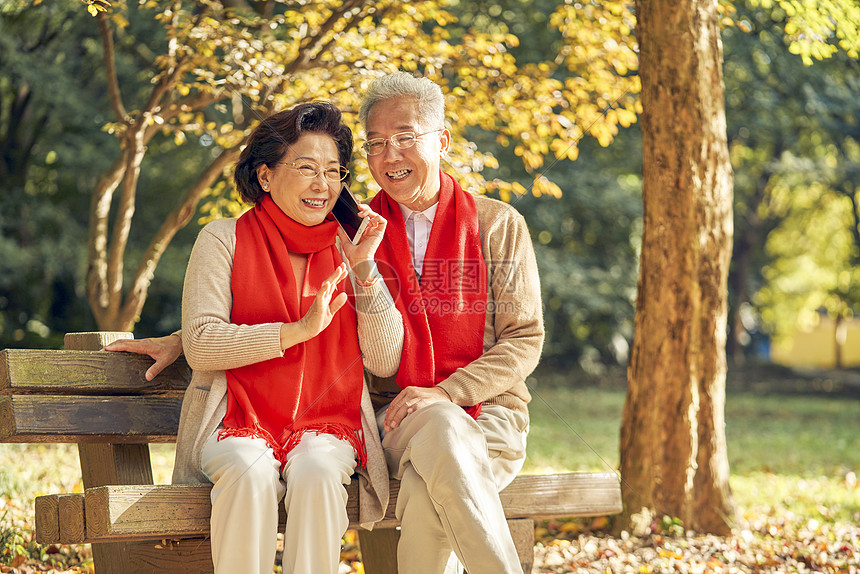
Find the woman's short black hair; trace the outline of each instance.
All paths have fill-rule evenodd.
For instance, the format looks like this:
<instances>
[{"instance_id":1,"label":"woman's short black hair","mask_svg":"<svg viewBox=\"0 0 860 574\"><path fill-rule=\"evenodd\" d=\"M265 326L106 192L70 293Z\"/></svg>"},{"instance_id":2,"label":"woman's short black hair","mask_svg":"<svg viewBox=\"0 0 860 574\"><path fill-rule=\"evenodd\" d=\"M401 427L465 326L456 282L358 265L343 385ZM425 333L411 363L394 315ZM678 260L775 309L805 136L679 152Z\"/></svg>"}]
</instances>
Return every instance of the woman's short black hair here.
<instances>
[{"instance_id":1,"label":"woman's short black hair","mask_svg":"<svg viewBox=\"0 0 860 574\"><path fill-rule=\"evenodd\" d=\"M328 134L335 141L341 166L348 169L353 149L353 137L350 128L341 123L342 114L335 106L327 102L312 102L297 105L287 110L272 114L260 122L250 135L242 152L234 171L234 180L240 196L245 202L253 204L259 202L265 195L258 180L257 169L264 164L271 167L284 158L289 145L295 143L303 133L311 132Z\"/></svg>"}]
</instances>

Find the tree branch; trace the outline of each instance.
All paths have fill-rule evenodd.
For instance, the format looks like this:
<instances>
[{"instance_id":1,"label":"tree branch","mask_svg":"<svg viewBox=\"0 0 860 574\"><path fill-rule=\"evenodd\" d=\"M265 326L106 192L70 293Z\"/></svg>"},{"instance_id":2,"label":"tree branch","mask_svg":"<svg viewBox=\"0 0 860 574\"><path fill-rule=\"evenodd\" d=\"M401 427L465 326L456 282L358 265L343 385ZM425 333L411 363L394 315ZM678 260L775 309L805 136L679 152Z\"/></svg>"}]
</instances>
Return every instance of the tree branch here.
<instances>
[{"instance_id":1,"label":"tree branch","mask_svg":"<svg viewBox=\"0 0 860 574\"><path fill-rule=\"evenodd\" d=\"M118 122L125 124L129 123L126 111L122 102L122 98L117 74L114 51L113 31L108 21L108 16L103 12L99 12L97 18L97 22L102 39L105 68L107 79L107 86L111 107Z\"/></svg>"},{"instance_id":2,"label":"tree branch","mask_svg":"<svg viewBox=\"0 0 860 574\"><path fill-rule=\"evenodd\" d=\"M107 286L107 242L109 213L113 195L123 177L129 150L125 150L113 163L109 169L100 176L91 199L89 222L87 282L86 289L87 297L99 328L106 329L106 315L109 303L109 294Z\"/></svg>"},{"instance_id":3,"label":"tree branch","mask_svg":"<svg viewBox=\"0 0 860 574\"><path fill-rule=\"evenodd\" d=\"M219 90L215 92L200 93L177 100L172 103L168 112L174 115L182 111L201 109L226 98L229 92L228 90Z\"/></svg>"},{"instance_id":4,"label":"tree branch","mask_svg":"<svg viewBox=\"0 0 860 574\"><path fill-rule=\"evenodd\" d=\"M149 113L154 113L156 109L160 107L162 98L175 84L178 80L181 74L185 72L185 57L176 57L170 69L165 71L166 73L161 75L159 79L154 86L146 103L141 109L141 117ZM202 15L197 15L196 19L189 27L196 28L200 21ZM175 57L175 50L172 46L170 49L170 55Z\"/></svg>"},{"instance_id":5,"label":"tree branch","mask_svg":"<svg viewBox=\"0 0 860 574\"><path fill-rule=\"evenodd\" d=\"M363 13L359 12L359 13L348 21L347 22L342 32L345 33L357 25L363 17ZM336 41L335 35L331 35L328 41L319 47L317 54L314 58L315 59L321 54L325 53Z\"/></svg>"},{"instance_id":6,"label":"tree branch","mask_svg":"<svg viewBox=\"0 0 860 574\"><path fill-rule=\"evenodd\" d=\"M175 101L161 111L160 115L166 122L176 116L183 112L192 111L205 108L221 100L226 98L228 92L224 89L217 92L200 93Z\"/></svg>"},{"instance_id":7,"label":"tree branch","mask_svg":"<svg viewBox=\"0 0 860 574\"><path fill-rule=\"evenodd\" d=\"M146 145L162 127L158 122L152 122L152 116L161 112L162 102L185 71L184 58L178 58L170 69L166 70L152 88L146 103L141 109L136 121L128 117L123 106L115 67L113 33L106 16L100 13L98 21L103 41L111 107L121 122L127 126L123 136L123 154L100 179L92 198L90 214L89 265L87 273L87 296L100 329L116 329L121 327L122 311L129 306L123 303L123 279L124 259L134 212L141 163L146 152ZM116 211L110 243L108 241L110 212L114 192L121 183L122 189L119 204ZM209 104L212 96L201 96L196 100L186 100L202 107Z\"/></svg>"},{"instance_id":8,"label":"tree branch","mask_svg":"<svg viewBox=\"0 0 860 574\"><path fill-rule=\"evenodd\" d=\"M15 96L11 102L8 123L6 130L6 135L11 142L15 142L21 140L20 131L28 111L32 96L32 92L25 81L16 91Z\"/></svg>"},{"instance_id":9,"label":"tree branch","mask_svg":"<svg viewBox=\"0 0 860 574\"><path fill-rule=\"evenodd\" d=\"M160 106L161 99L173 86L176 82L179 76L184 70L181 62L177 62L169 73L162 76L154 86L146 103L141 109L141 118L145 115L154 113Z\"/></svg>"},{"instance_id":10,"label":"tree branch","mask_svg":"<svg viewBox=\"0 0 860 574\"><path fill-rule=\"evenodd\" d=\"M38 36L30 46L21 46L20 51L24 53L31 53L44 48L59 36L59 29L56 29L50 26L46 20L42 25Z\"/></svg>"},{"instance_id":11,"label":"tree branch","mask_svg":"<svg viewBox=\"0 0 860 574\"><path fill-rule=\"evenodd\" d=\"M146 151L144 140L145 129L138 129L128 135L126 142L127 152L119 204L113 218L113 230L108 251L107 268L108 316L115 320L122 304L122 295L124 258L130 232L131 225L135 210L135 202L141 163Z\"/></svg>"},{"instance_id":12,"label":"tree branch","mask_svg":"<svg viewBox=\"0 0 860 574\"><path fill-rule=\"evenodd\" d=\"M219 155L205 170L187 192L185 198L169 215L153 238L147 249L135 274L132 286L121 311L118 323L120 330L133 330L136 319L140 314L147 296L148 289L159 261L175 234L190 222L205 191L220 177L228 166L237 161L241 150L241 144L224 150Z\"/></svg>"},{"instance_id":13,"label":"tree branch","mask_svg":"<svg viewBox=\"0 0 860 574\"><path fill-rule=\"evenodd\" d=\"M852 261L854 265L860 264L860 206L857 199L858 195L858 188L846 180L845 185L845 193L852 206L852 218L853 224L851 227L851 232L855 246L854 255Z\"/></svg>"}]
</instances>

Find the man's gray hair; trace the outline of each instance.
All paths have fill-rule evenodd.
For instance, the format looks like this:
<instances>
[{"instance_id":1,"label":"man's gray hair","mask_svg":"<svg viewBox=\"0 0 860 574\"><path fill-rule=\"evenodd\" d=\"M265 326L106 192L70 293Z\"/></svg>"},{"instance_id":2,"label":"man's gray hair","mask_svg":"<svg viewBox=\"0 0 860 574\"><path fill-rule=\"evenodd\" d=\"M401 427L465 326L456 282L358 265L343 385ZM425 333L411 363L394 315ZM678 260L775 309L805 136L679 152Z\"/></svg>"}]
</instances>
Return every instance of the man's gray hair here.
<instances>
[{"instance_id":1,"label":"man's gray hair","mask_svg":"<svg viewBox=\"0 0 860 574\"><path fill-rule=\"evenodd\" d=\"M359 121L366 128L371 109L378 103L391 98L405 96L417 99L419 117L423 127L427 129L438 128L444 128L445 122L445 108L444 97L440 86L428 78L424 77L416 77L406 72L394 72L375 79L370 85L364 94L359 113Z\"/></svg>"}]
</instances>

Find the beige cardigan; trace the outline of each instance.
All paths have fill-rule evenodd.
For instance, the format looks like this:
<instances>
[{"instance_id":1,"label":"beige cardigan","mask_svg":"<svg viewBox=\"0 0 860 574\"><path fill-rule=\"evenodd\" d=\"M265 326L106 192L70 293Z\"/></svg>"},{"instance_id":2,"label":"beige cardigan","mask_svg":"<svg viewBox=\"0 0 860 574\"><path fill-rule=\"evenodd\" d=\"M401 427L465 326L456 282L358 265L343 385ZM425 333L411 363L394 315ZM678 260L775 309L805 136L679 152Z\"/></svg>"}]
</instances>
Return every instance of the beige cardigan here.
<instances>
[{"instance_id":1,"label":"beige cardigan","mask_svg":"<svg viewBox=\"0 0 860 574\"><path fill-rule=\"evenodd\" d=\"M180 484L209 482L201 470L201 454L204 444L221 422L226 412L226 370L282 356L280 345L280 323L240 325L230 323L232 303L231 277L236 238L236 219L223 219L210 222L200 233L191 254L185 278L182 302L182 338L184 353L193 374L182 405L177 441L173 483ZM365 371L391 377L397 371L403 344L403 327L402 320L381 280L370 288L355 286L359 342L363 355ZM388 503L388 473L366 384L361 399L361 417L368 458L366 470L359 470L360 501L359 520L362 527L369 529L383 517Z\"/></svg>"},{"instance_id":2,"label":"beige cardigan","mask_svg":"<svg viewBox=\"0 0 860 574\"><path fill-rule=\"evenodd\" d=\"M482 402L499 405L528 415L527 405L531 398L525 380L538 364L544 339L543 314L537 265L531 240L523 217L511 205L483 196L475 196L483 254L488 271L487 309L483 342L484 353L477 359L459 369L439 384L459 406L469 406ZM369 383L374 407L378 409L388 404L400 390L393 375L389 377L373 375Z\"/></svg>"}]
</instances>

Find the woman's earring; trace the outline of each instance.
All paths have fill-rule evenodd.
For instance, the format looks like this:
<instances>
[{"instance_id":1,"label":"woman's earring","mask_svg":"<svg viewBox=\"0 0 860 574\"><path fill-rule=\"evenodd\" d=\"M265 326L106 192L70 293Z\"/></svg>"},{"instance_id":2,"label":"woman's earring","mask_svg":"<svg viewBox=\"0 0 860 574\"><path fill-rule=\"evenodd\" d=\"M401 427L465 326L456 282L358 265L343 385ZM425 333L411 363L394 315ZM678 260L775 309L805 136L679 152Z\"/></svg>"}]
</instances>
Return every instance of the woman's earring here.
<instances>
[{"instance_id":1,"label":"woman's earring","mask_svg":"<svg viewBox=\"0 0 860 574\"><path fill-rule=\"evenodd\" d=\"M264 191L268 191L269 189L269 185L268 183L264 183L263 185L262 183L262 188Z\"/></svg>"}]
</instances>

